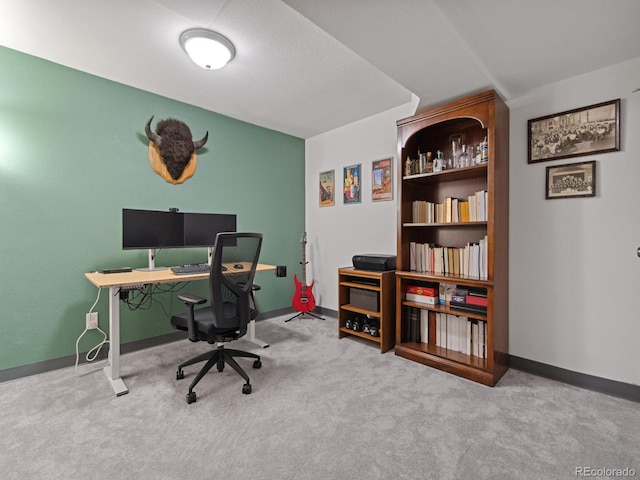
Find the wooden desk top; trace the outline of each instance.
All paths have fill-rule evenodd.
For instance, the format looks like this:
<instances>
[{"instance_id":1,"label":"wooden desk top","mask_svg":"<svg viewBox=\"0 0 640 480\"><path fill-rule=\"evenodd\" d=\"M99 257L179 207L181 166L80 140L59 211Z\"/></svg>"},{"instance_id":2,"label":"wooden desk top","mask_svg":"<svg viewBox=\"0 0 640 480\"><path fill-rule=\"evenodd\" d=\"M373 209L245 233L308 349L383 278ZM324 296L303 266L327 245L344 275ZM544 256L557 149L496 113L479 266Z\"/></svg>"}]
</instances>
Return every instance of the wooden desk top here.
<instances>
[{"instance_id":1,"label":"wooden desk top","mask_svg":"<svg viewBox=\"0 0 640 480\"><path fill-rule=\"evenodd\" d=\"M183 275L176 275L168 268L159 268L152 271L142 271L134 270L130 272L103 274L105 273L93 272L85 273L85 277L99 288L125 286L143 284L151 284L174 283L198 280L205 280L209 278L209 272ZM275 270L276 266L265 264L258 264L256 272ZM234 270L231 266L230 270Z\"/></svg>"}]
</instances>

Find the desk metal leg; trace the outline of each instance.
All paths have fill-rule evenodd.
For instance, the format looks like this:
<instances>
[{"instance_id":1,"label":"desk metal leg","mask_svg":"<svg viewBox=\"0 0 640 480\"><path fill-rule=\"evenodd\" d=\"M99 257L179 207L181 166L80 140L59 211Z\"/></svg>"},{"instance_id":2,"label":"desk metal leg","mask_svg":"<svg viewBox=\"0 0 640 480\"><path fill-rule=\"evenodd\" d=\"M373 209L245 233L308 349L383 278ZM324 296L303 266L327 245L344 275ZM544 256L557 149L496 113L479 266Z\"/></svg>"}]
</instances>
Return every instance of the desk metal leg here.
<instances>
[{"instance_id":1,"label":"desk metal leg","mask_svg":"<svg viewBox=\"0 0 640 480\"><path fill-rule=\"evenodd\" d=\"M244 339L262 348L266 348L269 347L269 344L260 340L255 337L255 327L256 321L252 320L247 326L248 330L247 335Z\"/></svg>"},{"instance_id":2,"label":"desk metal leg","mask_svg":"<svg viewBox=\"0 0 640 480\"><path fill-rule=\"evenodd\" d=\"M127 394L129 390L120 376L120 322L119 287L109 287L109 331L110 353L110 361L104 369L106 375L111 385L117 396Z\"/></svg>"}]
</instances>

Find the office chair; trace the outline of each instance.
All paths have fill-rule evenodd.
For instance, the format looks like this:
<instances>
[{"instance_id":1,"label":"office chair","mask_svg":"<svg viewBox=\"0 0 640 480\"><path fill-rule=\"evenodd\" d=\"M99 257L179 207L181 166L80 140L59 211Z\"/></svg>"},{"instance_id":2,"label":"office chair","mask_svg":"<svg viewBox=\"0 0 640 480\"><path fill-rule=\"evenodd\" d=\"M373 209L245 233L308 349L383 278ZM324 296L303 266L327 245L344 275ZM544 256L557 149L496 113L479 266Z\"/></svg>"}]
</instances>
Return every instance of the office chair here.
<instances>
[{"instance_id":1,"label":"office chair","mask_svg":"<svg viewBox=\"0 0 640 480\"><path fill-rule=\"evenodd\" d=\"M252 389L248 375L236 361L236 357L254 358L253 368L258 370L262 366L260 356L249 352L224 348L224 343L238 339L247 333L247 325L257 314L253 297L254 286L253 282L261 248L262 233L233 233L219 233L216 238L211 266L209 287L211 303L207 306L195 308L207 302L205 298L186 293L177 296L188 307L188 311L171 316L171 323L174 328L188 332L189 341L205 341L211 344L217 343L217 348L212 351L199 355L179 365L176 375L177 380L184 378L183 367L204 361L206 362L190 385L187 397L188 405L196 401L195 386L215 364L220 373L228 363L245 381L242 392L249 395Z\"/></svg>"}]
</instances>

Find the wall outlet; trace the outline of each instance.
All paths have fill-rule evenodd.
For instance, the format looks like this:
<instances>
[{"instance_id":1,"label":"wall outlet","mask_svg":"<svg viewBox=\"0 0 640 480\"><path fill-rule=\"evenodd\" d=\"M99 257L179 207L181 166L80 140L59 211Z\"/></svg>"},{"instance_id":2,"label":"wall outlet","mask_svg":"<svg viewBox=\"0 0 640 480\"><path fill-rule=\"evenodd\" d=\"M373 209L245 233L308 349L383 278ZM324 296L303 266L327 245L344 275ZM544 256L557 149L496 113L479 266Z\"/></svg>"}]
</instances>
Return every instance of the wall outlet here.
<instances>
[{"instance_id":1,"label":"wall outlet","mask_svg":"<svg viewBox=\"0 0 640 480\"><path fill-rule=\"evenodd\" d=\"M98 328L98 312L92 312L86 314L86 328L87 330L96 329Z\"/></svg>"}]
</instances>

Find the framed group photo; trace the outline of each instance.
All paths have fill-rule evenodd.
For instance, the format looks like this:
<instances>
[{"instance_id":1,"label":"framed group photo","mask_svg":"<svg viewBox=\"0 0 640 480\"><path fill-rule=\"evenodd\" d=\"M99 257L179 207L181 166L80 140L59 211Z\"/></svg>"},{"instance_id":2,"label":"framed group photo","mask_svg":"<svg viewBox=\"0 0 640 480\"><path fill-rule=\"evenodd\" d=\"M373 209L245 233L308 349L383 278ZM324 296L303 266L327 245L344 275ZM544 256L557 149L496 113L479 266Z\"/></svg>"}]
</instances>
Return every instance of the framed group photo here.
<instances>
[{"instance_id":1,"label":"framed group photo","mask_svg":"<svg viewBox=\"0 0 640 480\"><path fill-rule=\"evenodd\" d=\"M532 163L616 151L620 151L620 99L614 100L567 111L534 119L528 121L528 163Z\"/></svg>"},{"instance_id":2,"label":"framed group photo","mask_svg":"<svg viewBox=\"0 0 640 480\"><path fill-rule=\"evenodd\" d=\"M596 184L596 161L588 161L585 162L555 166L546 167L546 199L566 198L577 197L591 197L595 196Z\"/></svg>"}]
</instances>

